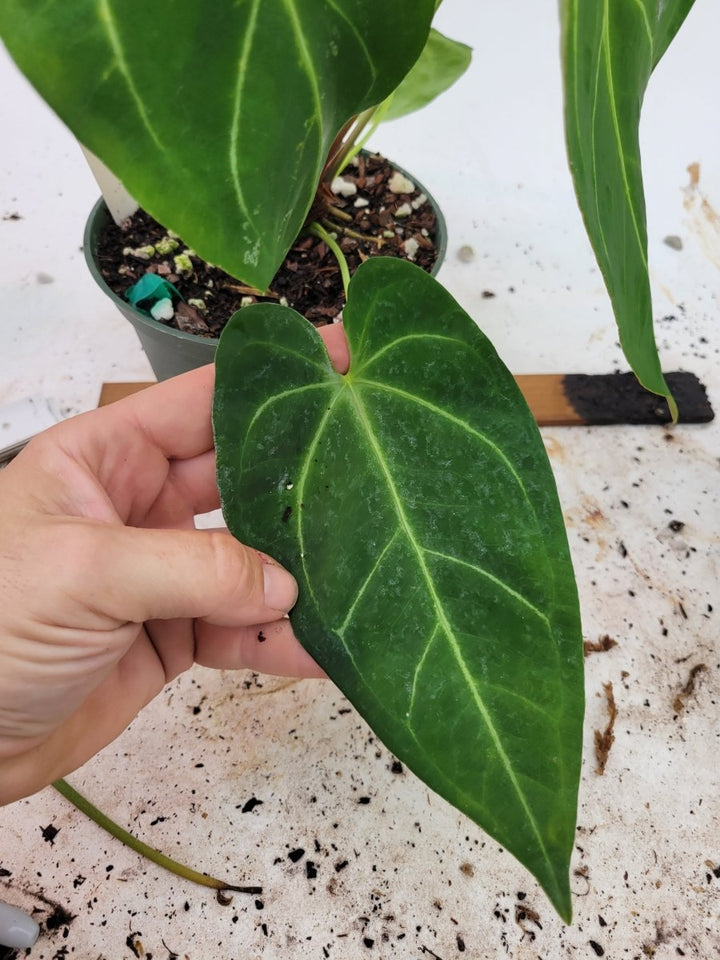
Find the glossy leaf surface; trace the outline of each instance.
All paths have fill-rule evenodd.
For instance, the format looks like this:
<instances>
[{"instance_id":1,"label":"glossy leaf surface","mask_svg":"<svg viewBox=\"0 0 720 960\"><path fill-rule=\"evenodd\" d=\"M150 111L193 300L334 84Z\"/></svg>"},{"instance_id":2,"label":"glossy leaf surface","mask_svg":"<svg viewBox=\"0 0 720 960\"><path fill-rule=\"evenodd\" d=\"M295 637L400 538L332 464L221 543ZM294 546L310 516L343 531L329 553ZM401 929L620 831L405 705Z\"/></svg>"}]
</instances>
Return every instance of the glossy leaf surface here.
<instances>
[{"instance_id":1,"label":"glossy leaf surface","mask_svg":"<svg viewBox=\"0 0 720 960\"><path fill-rule=\"evenodd\" d=\"M434 0L189 0L180 4L164 0L75 0L71 3L49 3L44 0L4 0L0 7L0 34L21 69L82 142L106 163L137 201L167 227L174 229L205 259L256 286L265 288L303 224L333 137L350 116L385 99L423 50L434 11Z\"/></svg>"},{"instance_id":2,"label":"glossy leaf surface","mask_svg":"<svg viewBox=\"0 0 720 960\"><path fill-rule=\"evenodd\" d=\"M482 826L535 874L562 916L570 917L568 865L573 843L580 762L583 703L582 648L576 589L553 478L535 423L512 378L483 334L439 283L407 262L382 258L362 264L352 281L344 317L352 358L348 375L335 373L315 328L293 311L276 305L251 306L233 316L218 347L214 420L223 508L229 527L239 538L274 555L299 578L300 598L291 618L297 634L387 746L431 787Z\"/></svg>"},{"instance_id":3,"label":"glossy leaf surface","mask_svg":"<svg viewBox=\"0 0 720 960\"><path fill-rule=\"evenodd\" d=\"M427 42L421 55L403 80L390 97L387 110L383 115L383 120L392 120L421 109L453 85L467 69L471 61L472 51L469 46L446 37L435 29L431 29Z\"/></svg>"},{"instance_id":4,"label":"glossy leaf surface","mask_svg":"<svg viewBox=\"0 0 720 960\"><path fill-rule=\"evenodd\" d=\"M561 0L566 135L570 165L581 211L613 304L623 350L641 384L671 400L662 372L654 338L652 308L648 273L646 218L638 133L643 97L652 72L691 9L694 0L600 0Z\"/></svg>"}]
</instances>

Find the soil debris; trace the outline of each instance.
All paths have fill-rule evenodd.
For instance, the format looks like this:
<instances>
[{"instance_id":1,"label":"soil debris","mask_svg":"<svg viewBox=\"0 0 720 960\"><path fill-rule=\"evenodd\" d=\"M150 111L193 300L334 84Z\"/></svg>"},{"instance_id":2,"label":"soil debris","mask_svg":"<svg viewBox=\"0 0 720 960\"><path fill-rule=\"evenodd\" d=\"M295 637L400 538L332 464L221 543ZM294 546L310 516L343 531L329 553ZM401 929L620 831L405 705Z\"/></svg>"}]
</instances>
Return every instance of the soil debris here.
<instances>
[{"instance_id":1,"label":"soil debris","mask_svg":"<svg viewBox=\"0 0 720 960\"><path fill-rule=\"evenodd\" d=\"M677 693L673 701L673 708L676 714L680 714L684 710L688 699L694 694L696 687L697 676L708 669L704 663L699 663L692 667L687 680L681 691Z\"/></svg>"},{"instance_id":2,"label":"soil debris","mask_svg":"<svg viewBox=\"0 0 720 960\"><path fill-rule=\"evenodd\" d=\"M610 750L615 740L614 727L617 716L617 711L612 682L602 684L606 699L608 716L608 722L603 732L596 730L594 734L595 755L597 762L596 772L599 776L604 774Z\"/></svg>"},{"instance_id":3,"label":"soil debris","mask_svg":"<svg viewBox=\"0 0 720 960\"><path fill-rule=\"evenodd\" d=\"M583 644L583 649L585 658L593 653L607 652L617 645L617 641L605 634L596 641L585 641Z\"/></svg>"}]
</instances>

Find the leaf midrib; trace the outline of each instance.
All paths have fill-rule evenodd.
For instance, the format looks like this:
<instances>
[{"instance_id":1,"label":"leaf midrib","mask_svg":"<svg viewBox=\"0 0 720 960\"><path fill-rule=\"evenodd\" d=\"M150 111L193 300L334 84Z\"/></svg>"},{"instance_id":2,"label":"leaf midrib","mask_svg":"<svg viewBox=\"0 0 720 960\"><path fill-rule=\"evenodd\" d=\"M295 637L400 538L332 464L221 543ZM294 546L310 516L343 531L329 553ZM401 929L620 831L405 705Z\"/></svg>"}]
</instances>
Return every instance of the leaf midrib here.
<instances>
[{"instance_id":1,"label":"leaf midrib","mask_svg":"<svg viewBox=\"0 0 720 960\"><path fill-rule=\"evenodd\" d=\"M537 841L540 850L552 874L552 863L536 820L504 749L499 735L462 653L437 592L434 581L425 561L423 549L418 542L404 510L389 468L383 456L382 449L374 432L359 392L355 385L348 383L353 405L360 423L383 476L401 527L413 551L430 595L437 618L462 676L470 691L479 714L484 722L507 777L514 789ZM412 727L406 722L407 729L416 740Z\"/></svg>"}]
</instances>

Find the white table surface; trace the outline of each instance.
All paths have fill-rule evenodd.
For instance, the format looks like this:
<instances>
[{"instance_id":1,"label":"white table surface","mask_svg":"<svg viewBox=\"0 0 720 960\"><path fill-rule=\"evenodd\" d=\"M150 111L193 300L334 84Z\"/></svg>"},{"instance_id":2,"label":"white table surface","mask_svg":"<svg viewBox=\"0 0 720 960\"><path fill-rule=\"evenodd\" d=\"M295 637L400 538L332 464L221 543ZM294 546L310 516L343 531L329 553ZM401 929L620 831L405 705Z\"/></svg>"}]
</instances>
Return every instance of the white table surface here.
<instances>
[{"instance_id":1,"label":"white table surface","mask_svg":"<svg viewBox=\"0 0 720 960\"><path fill-rule=\"evenodd\" d=\"M58 904L74 919L42 934L30 957L132 958L134 941L155 958L418 958L577 958L708 957L720 954L720 592L718 588L720 427L706 426L545 429L544 437L557 478L579 584L586 640L612 636L618 646L586 659L587 717L577 843L573 864L575 923L564 928L531 878L496 844L407 773L393 774L389 755L332 685L195 671L172 684L120 739L69 779L105 811L157 847L212 874L264 885L264 895L220 906L212 894L165 874L103 834L50 789L0 811L0 898L31 911L44 923ZM457 87L425 112L381 129L372 144L415 172L443 204L450 231L448 257L440 277L493 340L513 372L606 372L625 368L605 292L577 214L563 152L555 2L446 0L440 26L475 46L475 64ZM0 406L27 396L46 398L67 414L94 407L103 380L147 380L152 374L131 330L92 283L80 250L84 221L98 191L72 138L0 52ZM705 383L716 410L720 407L720 127L717 122L719 5L700 0L650 86L643 123L651 262L658 336L665 370L690 369ZM612 683L619 714L606 771L597 775L592 738L606 723L606 683ZM696 689L679 715L673 701L699 663ZM688 164L700 163L699 188L689 190ZM476 253L470 264L456 257L463 244ZM682 238L681 251L662 242L668 234ZM41 833L49 824L59 831L51 844ZM250 812L240 812L252 796L264 801ZM306 851L296 864L287 855L296 848Z\"/></svg>"}]
</instances>

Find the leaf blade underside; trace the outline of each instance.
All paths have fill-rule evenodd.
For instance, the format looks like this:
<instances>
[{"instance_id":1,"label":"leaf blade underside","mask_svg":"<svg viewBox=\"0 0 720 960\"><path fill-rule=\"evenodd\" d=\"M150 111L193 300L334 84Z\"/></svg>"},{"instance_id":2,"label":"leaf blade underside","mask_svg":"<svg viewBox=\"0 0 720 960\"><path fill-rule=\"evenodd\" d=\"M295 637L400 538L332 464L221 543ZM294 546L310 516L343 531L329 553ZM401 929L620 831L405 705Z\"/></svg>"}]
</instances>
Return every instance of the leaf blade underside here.
<instances>
[{"instance_id":1,"label":"leaf blade underside","mask_svg":"<svg viewBox=\"0 0 720 960\"><path fill-rule=\"evenodd\" d=\"M596 3L561 0L562 43L566 141L570 167L581 212L612 302L623 351L640 382L648 389L667 398L674 417L678 413L661 370L655 339L648 269L646 215L639 140L639 126L643 98L652 72L692 7L693 0L602 0Z\"/></svg>"},{"instance_id":2,"label":"leaf blade underside","mask_svg":"<svg viewBox=\"0 0 720 960\"><path fill-rule=\"evenodd\" d=\"M215 420L219 481L227 524L236 535L279 558L298 577L301 597L291 617L297 635L363 715L386 745L430 786L481 825L535 874L562 916L570 917L568 864L573 842L582 728L582 650L576 591L554 483L533 419L490 344L448 294L421 270L400 261L374 259L363 265L352 282L344 319L353 361L347 377L331 370L322 342L307 321L280 307L248 308L232 320L218 350ZM279 387L267 391L270 373Z\"/></svg>"}]
</instances>

